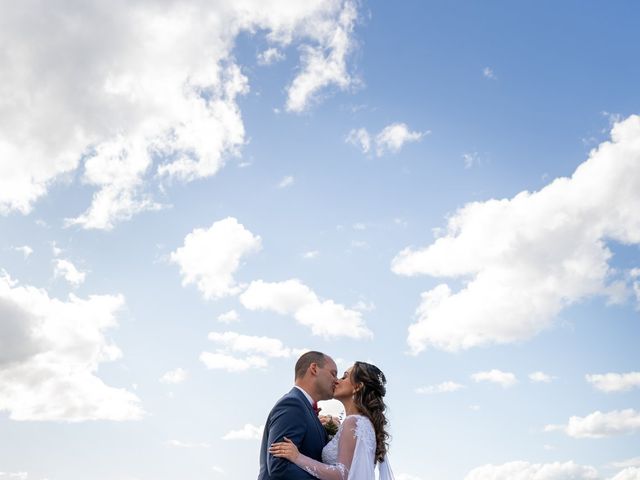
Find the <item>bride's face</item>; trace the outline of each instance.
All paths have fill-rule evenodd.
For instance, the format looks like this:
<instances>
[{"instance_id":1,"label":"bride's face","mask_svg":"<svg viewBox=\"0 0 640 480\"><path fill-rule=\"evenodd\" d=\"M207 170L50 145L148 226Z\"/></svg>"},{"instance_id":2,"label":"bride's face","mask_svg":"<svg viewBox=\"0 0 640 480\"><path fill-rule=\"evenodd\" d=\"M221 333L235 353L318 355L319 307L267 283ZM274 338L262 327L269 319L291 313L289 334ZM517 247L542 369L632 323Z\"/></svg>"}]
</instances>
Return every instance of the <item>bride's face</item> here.
<instances>
[{"instance_id":1,"label":"bride's face","mask_svg":"<svg viewBox=\"0 0 640 480\"><path fill-rule=\"evenodd\" d=\"M334 394L334 398L338 399L343 398L347 398L352 396L355 390L354 386L351 379L351 373L354 367L351 367L345 371L342 378L338 379L337 385Z\"/></svg>"}]
</instances>

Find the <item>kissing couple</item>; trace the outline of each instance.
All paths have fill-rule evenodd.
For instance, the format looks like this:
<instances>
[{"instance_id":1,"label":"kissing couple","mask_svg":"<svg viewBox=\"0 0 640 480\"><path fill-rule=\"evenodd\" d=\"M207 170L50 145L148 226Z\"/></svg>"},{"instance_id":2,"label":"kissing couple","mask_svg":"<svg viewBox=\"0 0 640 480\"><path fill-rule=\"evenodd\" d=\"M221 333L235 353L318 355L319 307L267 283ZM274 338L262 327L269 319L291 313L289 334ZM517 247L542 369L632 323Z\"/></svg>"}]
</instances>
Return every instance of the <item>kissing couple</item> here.
<instances>
[{"instance_id":1,"label":"kissing couple","mask_svg":"<svg viewBox=\"0 0 640 480\"><path fill-rule=\"evenodd\" d=\"M385 415L386 406L384 402L386 378L376 366L363 362L355 362L339 380L336 363L330 356L316 351L310 351L300 356L295 366L295 386L276 403L269 414L265 424L260 453L260 468L258 480L306 480L316 478L323 480L375 480L375 466L378 466L380 480L394 480L387 456L389 434L386 430L387 422ZM331 416L318 417L317 401L336 398L344 405L346 416L330 441L324 425L335 421Z\"/></svg>"}]
</instances>

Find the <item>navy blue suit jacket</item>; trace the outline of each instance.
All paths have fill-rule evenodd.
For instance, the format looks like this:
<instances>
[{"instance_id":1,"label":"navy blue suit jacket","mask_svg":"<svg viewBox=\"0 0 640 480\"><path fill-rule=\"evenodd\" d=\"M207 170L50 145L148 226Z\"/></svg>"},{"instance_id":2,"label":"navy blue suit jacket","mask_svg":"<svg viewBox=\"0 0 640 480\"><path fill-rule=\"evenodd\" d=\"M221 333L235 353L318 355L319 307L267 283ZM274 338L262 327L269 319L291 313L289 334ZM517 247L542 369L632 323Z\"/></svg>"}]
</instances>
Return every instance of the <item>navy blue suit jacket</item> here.
<instances>
[{"instance_id":1,"label":"navy blue suit jacket","mask_svg":"<svg viewBox=\"0 0 640 480\"><path fill-rule=\"evenodd\" d=\"M260 471L257 480L307 480L315 478L296 465L285 459L274 457L268 453L269 446L275 442L282 441L285 436L294 442L301 453L315 460L321 461L321 453L328 440L327 435L312 407L304 395L298 388L295 387L277 402L269 414L265 425L260 452Z\"/></svg>"}]
</instances>

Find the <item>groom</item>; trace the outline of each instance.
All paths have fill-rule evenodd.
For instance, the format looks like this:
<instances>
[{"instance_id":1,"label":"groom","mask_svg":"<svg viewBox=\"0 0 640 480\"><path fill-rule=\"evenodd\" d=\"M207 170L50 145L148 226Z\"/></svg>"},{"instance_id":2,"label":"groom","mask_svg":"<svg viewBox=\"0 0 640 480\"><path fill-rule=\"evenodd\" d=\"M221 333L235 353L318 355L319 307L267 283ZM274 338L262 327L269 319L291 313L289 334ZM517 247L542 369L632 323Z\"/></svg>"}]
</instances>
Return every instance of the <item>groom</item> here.
<instances>
[{"instance_id":1,"label":"groom","mask_svg":"<svg viewBox=\"0 0 640 480\"><path fill-rule=\"evenodd\" d=\"M328 440L326 432L317 416L317 401L332 399L337 381L337 366L331 357L320 352L311 351L302 355L298 360L295 367L295 386L277 402L269 414L265 425L260 452L260 471L257 480L306 480L316 478L286 459L274 457L268 453L269 446L275 442L282 441L286 437L295 443L300 453L321 462L321 453Z\"/></svg>"}]
</instances>

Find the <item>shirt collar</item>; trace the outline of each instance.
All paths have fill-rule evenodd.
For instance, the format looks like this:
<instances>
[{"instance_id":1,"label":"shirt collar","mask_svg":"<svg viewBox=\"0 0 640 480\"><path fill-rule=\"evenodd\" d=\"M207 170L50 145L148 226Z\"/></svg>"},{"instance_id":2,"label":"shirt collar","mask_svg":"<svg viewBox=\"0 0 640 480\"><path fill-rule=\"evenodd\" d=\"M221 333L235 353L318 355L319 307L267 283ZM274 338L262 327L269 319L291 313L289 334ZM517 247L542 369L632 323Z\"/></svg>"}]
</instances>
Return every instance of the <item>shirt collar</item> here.
<instances>
[{"instance_id":1,"label":"shirt collar","mask_svg":"<svg viewBox=\"0 0 640 480\"><path fill-rule=\"evenodd\" d=\"M314 402L313 401L312 397L302 388L296 385L294 387L300 390L304 395L307 399L310 404L313 405Z\"/></svg>"}]
</instances>

